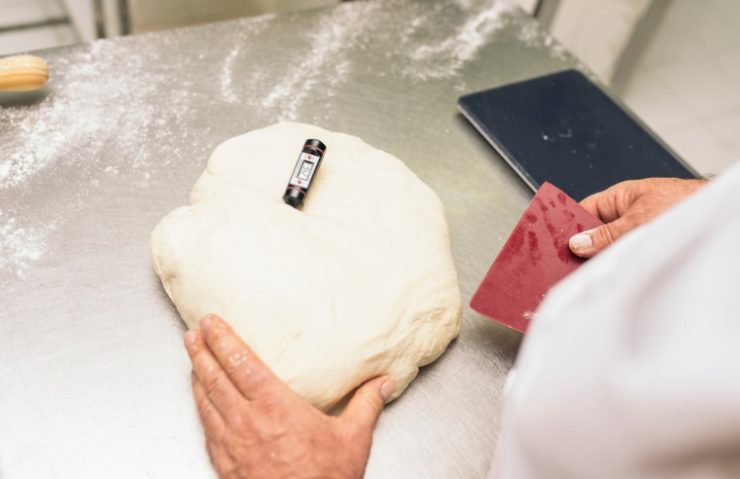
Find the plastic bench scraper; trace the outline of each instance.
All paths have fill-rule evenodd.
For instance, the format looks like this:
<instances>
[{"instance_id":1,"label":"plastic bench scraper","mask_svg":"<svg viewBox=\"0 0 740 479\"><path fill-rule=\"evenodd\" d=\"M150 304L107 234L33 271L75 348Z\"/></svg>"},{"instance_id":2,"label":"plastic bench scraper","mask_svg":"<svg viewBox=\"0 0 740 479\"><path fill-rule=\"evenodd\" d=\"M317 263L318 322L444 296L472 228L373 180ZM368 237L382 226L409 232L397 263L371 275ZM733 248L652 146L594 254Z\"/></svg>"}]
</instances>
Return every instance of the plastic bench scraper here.
<instances>
[{"instance_id":1,"label":"plastic bench scraper","mask_svg":"<svg viewBox=\"0 0 740 479\"><path fill-rule=\"evenodd\" d=\"M531 317L550 288L581 265L584 260L574 255L569 249L568 242L571 236L579 232L599 226L602 222L553 185L546 182L541 186L493 263L470 303L472 309L520 332L526 332Z\"/></svg>"}]
</instances>

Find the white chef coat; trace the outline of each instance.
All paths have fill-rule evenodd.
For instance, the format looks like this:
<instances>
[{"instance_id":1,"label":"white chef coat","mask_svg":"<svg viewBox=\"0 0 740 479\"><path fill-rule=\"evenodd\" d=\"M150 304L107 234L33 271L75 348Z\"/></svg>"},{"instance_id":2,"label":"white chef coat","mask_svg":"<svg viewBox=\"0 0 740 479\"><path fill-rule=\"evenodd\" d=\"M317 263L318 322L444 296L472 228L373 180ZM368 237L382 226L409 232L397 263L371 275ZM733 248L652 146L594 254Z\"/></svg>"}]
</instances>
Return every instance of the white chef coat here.
<instances>
[{"instance_id":1,"label":"white chef coat","mask_svg":"<svg viewBox=\"0 0 740 479\"><path fill-rule=\"evenodd\" d=\"M516 374L505 400L502 427L491 476L497 479L740 478L740 164L663 215L621 239L555 287L538 310L515 365Z\"/></svg>"}]
</instances>

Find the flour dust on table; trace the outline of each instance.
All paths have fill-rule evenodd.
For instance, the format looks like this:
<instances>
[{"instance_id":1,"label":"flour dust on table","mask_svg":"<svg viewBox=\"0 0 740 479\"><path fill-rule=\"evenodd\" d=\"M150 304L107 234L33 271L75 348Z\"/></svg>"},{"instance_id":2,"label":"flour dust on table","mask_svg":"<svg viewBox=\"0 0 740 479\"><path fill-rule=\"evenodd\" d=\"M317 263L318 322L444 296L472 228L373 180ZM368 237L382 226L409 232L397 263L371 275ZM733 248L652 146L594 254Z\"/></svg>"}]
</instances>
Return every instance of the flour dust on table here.
<instances>
[{"instance_id":1,"label":"flour dust on table","mask_svg":"<svg viewBox=\"0 0 740 479\"><path fill-rule=\"evenodd\" d=\"M154 268L184 321L192 329L206 313L215 313L226 319L252 348L295 391L321 409L328 410L360 384L378 375L389 375L397 383L396 398L418 374L418 368L433 361L441 355L460 329L461 299L443 208L437 195L396 157L374 148L356 137L301 123L280 123L230 139L217 147L191 193L190 204L170 212L152 232L151 245ZM301 210L285 205L282 196L300 150L307 138L319 138L328 148Z\"/></svg>"}]
</instances>

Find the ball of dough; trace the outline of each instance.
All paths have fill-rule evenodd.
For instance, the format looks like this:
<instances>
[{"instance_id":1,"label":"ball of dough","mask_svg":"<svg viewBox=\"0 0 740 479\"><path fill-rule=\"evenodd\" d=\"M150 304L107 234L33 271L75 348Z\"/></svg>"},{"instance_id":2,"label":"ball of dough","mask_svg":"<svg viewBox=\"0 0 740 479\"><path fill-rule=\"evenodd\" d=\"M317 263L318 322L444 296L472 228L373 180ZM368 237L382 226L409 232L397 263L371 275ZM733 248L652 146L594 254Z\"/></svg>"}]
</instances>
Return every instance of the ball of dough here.
<instances>
[{"instance_id":1,"label":"ball of dough","mask_svg":"<svg viewBox=\"0 0 740 479\"><path fill-rule=\"evenodd\" d=\"M356 137L300 123L281 123L230 139L217 147L192 191L189 205L171 211L152 232L151 247L155 270L186 324L192 329L206 313L216 313L232 324L237 333L290 387L317 407L328 410L357 386L378 375L390 375L398 385L394 398L401 394L422 367L441 355L460 328L461 300L442 205L436 194L394 156L372 147ZM302 210L293 209L281 199L301 148L307 138L318 138L327 145L326 153Z\"/></svg>"}]
</instances>

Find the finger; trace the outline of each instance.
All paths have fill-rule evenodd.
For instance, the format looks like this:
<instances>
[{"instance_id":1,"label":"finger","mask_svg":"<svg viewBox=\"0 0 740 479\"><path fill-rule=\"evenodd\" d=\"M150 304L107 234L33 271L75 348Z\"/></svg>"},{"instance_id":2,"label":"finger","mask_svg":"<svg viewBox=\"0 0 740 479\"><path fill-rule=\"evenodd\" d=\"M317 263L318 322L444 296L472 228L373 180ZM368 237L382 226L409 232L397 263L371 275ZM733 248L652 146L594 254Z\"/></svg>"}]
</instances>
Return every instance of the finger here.
<instances>
[{"instance_id":1,"label":"finger","mask_svg":"<svg viewBox=\"0 0 740 479\"><path fill-rule=\"evenodd\" d=\"M631 204L633 204L637 196L637 190L639 185L636 181L629 180L617 184L603 191L591 195L580 202L580 205L585 209L605 223L608 223L616 220L625 214Z\"/></svg>"},{"instance_id":2,"label":"finger","mask_svg":"<svg viewBox=\"0 0 740 479\"><path fill-rule=\"evenodd\" d=\"M221 415L208 398L204 388L194 373L191 376L192 387L199 417L203 426L206 437L216 440L221 437L225 428L225 423Z\"/></svg>"},{"instance_id":3,"label":"finger","mask_svg":"<svg viewBox=\"0 0 740 479\"><path fill-rule=\"evenodd\" d=\"M211 461L219 473L233 469L234 463L232 458L221 445L221 441L226 427L223 418L210 401L207 396L204 387L200 383L194 372L191 376L192 386L199 416L204 429L208 454Z\"/></svg>"},{"instance_id":4,"label":"finger","mask_svg":"<svg viewBox=\"0 0 740 479\"><path fill-rule=\"evenodd\" d=\"M204 341L200 330L186 332L185 339L186 348L191 359L194 372L203 388L207 397L223 417L228 417L229 413L239 408L243 399L241 395L219 363L214 357Z\"/></svg>"},{"instance_id":5,"label":"finger","mask_svg":"<svg viewBox=\"0 0 740 479\"><path fill-rule=\"evenodd\" d=\"M617 198L616 190L612 187L602 192L592 195L581 201L581 206L603 222L607 223L618 219L620 215Z\"/></svg>"},{"instance_id":6,"label":"finger","mask_svg":"<svg viewBox=\"0 0 740 479\"><path fill-rule=\"evenodd\" d=\"M209 457L217 472L219 477L227 477L235 468L235 464L232 457L221 444L213 441L207 440L206 443L206 447Z\"/></svg>"},{"instance_id":7,"label":"finger","mask_svg":"<svg viewBox=\"0 0 740 479\"><path fill-rule=\"evenodd\" d=\"M201 320L201 328L206 343L223 369L244 397L251 400L264 395L275 393L282 389L284 385L250 348L238 337L230 326L218 316L208 315Z\"/></svg>"},{"instance_id":8,"label":"finger","mask_svg":"<svg viewBox=\"0 0 740 479\"><path fill-rule=\"evenodd\" d=\"M606 191L602 191L591 195L580 201L580 205L595 217L600 217L597 205L600 196L606 194Z\"/></svg>"},{"instance_id":9,"label":"finger","mask_svg":"<svg viewBox=\"0 0 740 479\"><path fill-rule=\"evenodd\" d=\"M623 216L616 220L596 228L576 234L569 239L569 246L572 252L578 256L586 258L592 257L613 243L635 227L629 216Z\"/></svg>"},{"instance_id":10,"label":"finger","mask_svg":"<svg viewBox=\"0 0 740 479\"><path fill-rule=\"evenodd\" d=\"M367 382L357 389L341 416L341 421L347 426L359 433L364 433L371 432L374 427L386 401L389 399L395 390L396 386L393 380L387 377L379 377Z\"/></svg>"}]
</instances>

